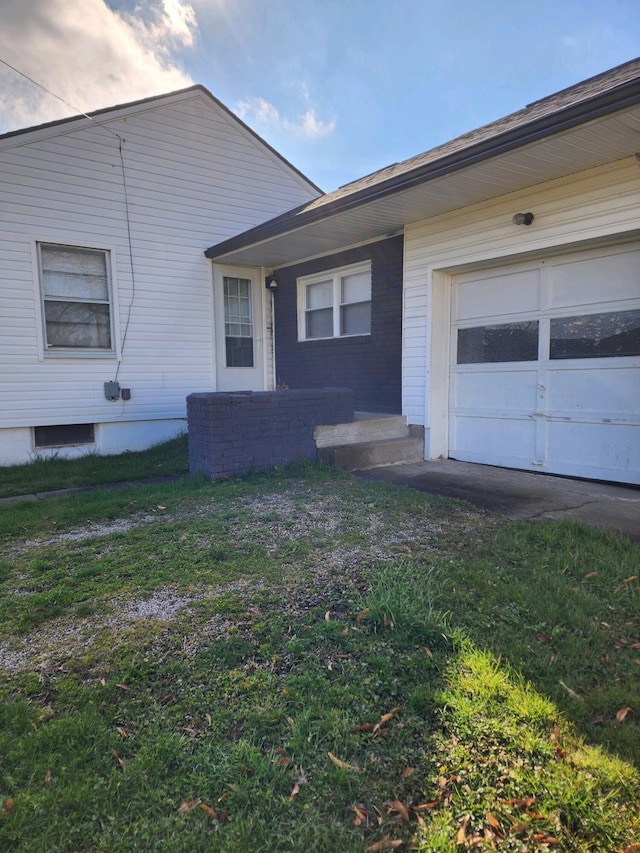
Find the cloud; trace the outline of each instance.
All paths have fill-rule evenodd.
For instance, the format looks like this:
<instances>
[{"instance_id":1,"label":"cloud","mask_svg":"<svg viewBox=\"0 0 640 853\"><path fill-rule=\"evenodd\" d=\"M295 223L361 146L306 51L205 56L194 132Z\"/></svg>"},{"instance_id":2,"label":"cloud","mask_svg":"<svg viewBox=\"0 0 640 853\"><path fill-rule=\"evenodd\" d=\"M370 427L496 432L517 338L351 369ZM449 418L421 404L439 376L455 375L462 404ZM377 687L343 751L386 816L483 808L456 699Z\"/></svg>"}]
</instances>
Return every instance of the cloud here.
<instances>
[{"instance_id":1,"label":"cloud","mask_svg":"<svg viewBox=\"0 0 640 853\"><path fill-rule=\"evenodd\" d=\"M67 106L0 63L0 85L3 95L0 105L0 131L35 125L83 111L89 111L189 86L193 81L177 62L177 51L191 48L198 31L195 11L186 0L144 0L131 12L113 10L102 0L2 0L0 15L0 55L5 61L74 106Z\"/></svg>"},{"instance_id":2,"label":"cloud","mask_svg":"<svg viewBox=\"0 0 640 853\"><path fill-rule=\"evenodd\" d=\"M305 140L312 140L322 138L331 134L335 128L335 121L324 122L317 117L315 106L309 105L306 111L293 120L282 116L273 104L260 97L254 97L238 102L235 107L235 112L244 120L256 126L261 126L281 131L295 138Z\"/></svg>"}]
</instances>

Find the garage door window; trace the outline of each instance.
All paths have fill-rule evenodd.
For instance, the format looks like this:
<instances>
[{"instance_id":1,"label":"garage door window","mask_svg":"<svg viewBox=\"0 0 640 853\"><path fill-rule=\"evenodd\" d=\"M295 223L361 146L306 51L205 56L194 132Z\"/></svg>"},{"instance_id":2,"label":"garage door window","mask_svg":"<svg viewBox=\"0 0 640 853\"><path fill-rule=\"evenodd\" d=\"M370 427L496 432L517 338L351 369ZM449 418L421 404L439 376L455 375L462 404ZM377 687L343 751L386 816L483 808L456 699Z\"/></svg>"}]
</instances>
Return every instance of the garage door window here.
<instances>
[{"instance_id":1,"label":"garage door window","mask_svg":"<svg viewBox=\"0 0 640 853\"><path fill-rule=\"evenodd\" d=\"M576 359L630 356L640 355L640 311L623 311L551 319L551 334L550 355L551 359Z\"/></svg>"},{"instance_id":2,"label":"garage door window","mask_svg":"<svg viewBox=\"0 0 640 853\"><path fill-rule=\"evenodd\" d=\"M538 321L526 321L494 325L490 325L458 330L457 349L457 364L533 361L538 359Z\"/></svg>"}]
</instances>

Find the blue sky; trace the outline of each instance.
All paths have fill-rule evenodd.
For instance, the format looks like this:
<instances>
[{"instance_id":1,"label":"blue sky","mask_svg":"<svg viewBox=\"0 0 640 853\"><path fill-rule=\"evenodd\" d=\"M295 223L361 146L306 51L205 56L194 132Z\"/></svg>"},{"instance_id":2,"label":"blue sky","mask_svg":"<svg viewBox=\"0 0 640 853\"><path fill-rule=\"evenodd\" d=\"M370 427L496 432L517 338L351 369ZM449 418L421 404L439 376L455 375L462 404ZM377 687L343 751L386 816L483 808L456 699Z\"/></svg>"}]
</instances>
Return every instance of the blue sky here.
<instances>
[{"instance_id":1,"label":"blue sky","mask_svg":"<svg viewBox=\"0 0 640 853\"><path fill-rule=\"evenodd\" d=\"M0 57L84 112L200 82L325 191L425 150L563 88L640 55L640 2L636 0L533 0L527 4L501 0L189 0L0 0ZM0 64L0 132L72 114L73 110Z\"/></svg>"}]
</instances>

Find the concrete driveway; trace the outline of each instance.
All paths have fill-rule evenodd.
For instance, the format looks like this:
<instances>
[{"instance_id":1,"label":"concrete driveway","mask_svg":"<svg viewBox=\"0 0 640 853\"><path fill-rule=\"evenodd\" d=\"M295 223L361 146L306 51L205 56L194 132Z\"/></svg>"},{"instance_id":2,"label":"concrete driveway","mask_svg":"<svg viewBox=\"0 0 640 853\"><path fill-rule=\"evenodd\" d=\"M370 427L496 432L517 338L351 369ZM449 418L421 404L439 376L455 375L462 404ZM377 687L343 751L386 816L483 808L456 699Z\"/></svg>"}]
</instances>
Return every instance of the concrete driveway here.
<instances>
[{"instance_id":1,"label":"concrete driveway","mask_svg":"<svg viewBox=\"0 0 640 853\"><path fill-rule=\"evenodd\" d=\"M596 527L614 530L627 536L634 541L640 542L640 487L627 486L580 480L450 460L436 460L425 462L395 465L357 472L363 478L379 479L406 485L424 492L465 500L474 505L514 519L571 519Z\"/></svg>"}]
</instances>

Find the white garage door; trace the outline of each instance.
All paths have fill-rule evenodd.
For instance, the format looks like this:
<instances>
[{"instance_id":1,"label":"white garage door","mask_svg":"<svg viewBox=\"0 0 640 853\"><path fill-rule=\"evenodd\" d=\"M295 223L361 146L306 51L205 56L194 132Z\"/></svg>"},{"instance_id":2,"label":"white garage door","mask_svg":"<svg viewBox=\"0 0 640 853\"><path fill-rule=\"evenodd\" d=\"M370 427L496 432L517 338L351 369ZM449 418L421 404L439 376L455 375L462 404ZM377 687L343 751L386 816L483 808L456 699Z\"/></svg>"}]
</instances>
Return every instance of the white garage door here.
<instances>
[{"instance_id":1,"label":"white garage door","mask_svg":"<svg viewBox=\"0 0 640 853\"><path fill-rule=\"evenodd\" d=\"M452 283L452 328L449 456L460 460L597 479L640 484L640 247L636 245L604 249L456 276Z\"/></svg>"}]
</instances>

